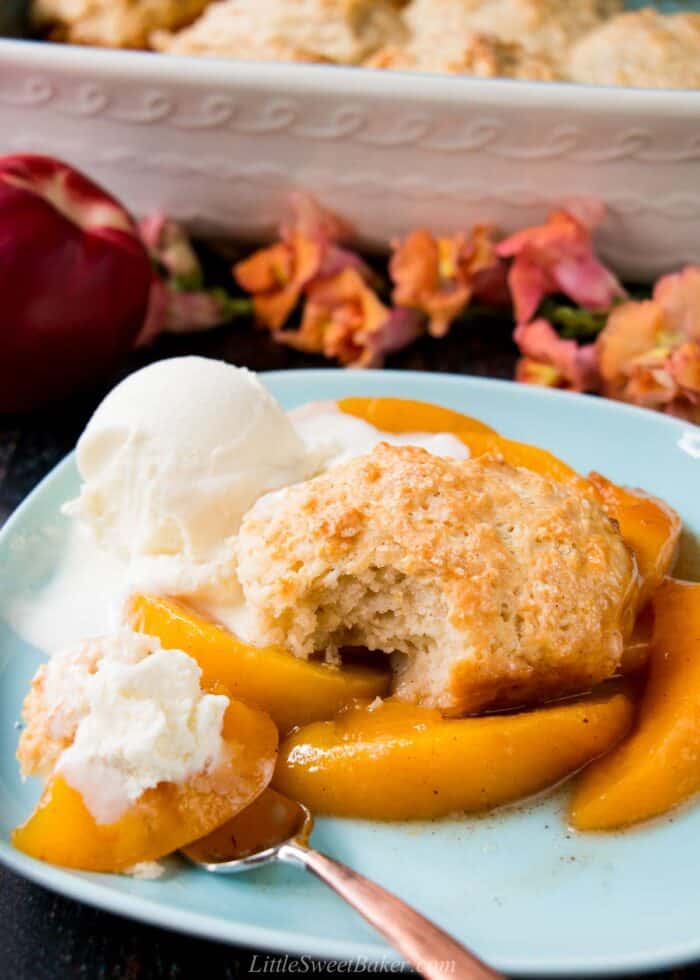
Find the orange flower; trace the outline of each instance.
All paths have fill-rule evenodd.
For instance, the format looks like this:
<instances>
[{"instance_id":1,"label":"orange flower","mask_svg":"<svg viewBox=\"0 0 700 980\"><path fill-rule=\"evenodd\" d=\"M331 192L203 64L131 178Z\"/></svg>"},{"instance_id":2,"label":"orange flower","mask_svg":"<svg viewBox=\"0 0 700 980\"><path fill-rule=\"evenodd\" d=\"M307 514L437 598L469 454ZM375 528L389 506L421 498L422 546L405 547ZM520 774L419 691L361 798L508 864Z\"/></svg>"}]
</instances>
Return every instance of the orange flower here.
<instances>
[{"instance_id":1,"label":"orange flower","mask_svg":"<svg viewBox=\"0 0 700 980\"><path fill-rule=\"evenodd\" d=\"M663 277L656 283L652 299L644 302L628 302L614 309L596 343L603 393L610 397L661 410L700 423L700 267L688 267L679 273Z\"/></svg>"},{"instance_id":2,"label":"orange flower","mask_svg":"<svg viewBox=\"0 0 700 980\"><path fill-rule=\"evenodd\" d=\"M669 357L668 368L671 375L688 398L700 402L700 341L695 340L686 342L674 350Z\"/></svg>"},{"instance_id":3,"label":"orange flower","mask_svg":"<svg viewBox=\"0 0 700 980\"><path fill-rule=\"evenodd\" d=\"M620 305L610 314L606 325L596 342L599 366L607 394L611 397L622 397L633 365L639 363L642 358L657 347L657 338L662 336L665 329L665 320L662 308L652 300L640 302L630 302ZM667 356L664 349L662 360Z\"/></svg>"},{"instance_id":4,"label":"orange flower","mask_svg":"<svg viewBox=\"0 0 700 980\"><path fill-rule=\"evenodd\" d=\"M421 331L420 318L408 311L389 311L355 268L347 268L333 276L318 280L310 286L299 330L277 333L277 339L297 349L338 359L342 364L357 367L381 366L384 355L409 344Z\"/></svg>"},{"instance_id":5,"label":"orange flower","mask_svg":"<svg viewBox=\"0 0 700 980\"><path fill-rule=\"evenodd\" d=\"M233 274L240 287L252 294L255 314L258 323L274 332L279 331L288 320L307 287L318 277L327 277L347 267L355 268L370 277L365 265L358 256L337 246L336 239L349 231L336 216L323 210L307 195L295 194L291 199L294 216L292 226L283 225L280 230L280 241L255 253L234 266Z\"/></svg>"},{"instance_id":6,"label":"orange flower","mask_svg":"<svg viewBox=\"0 0 700 980\"><path fill-rule=\"evenodd\" d=\"M574 340L565 340L560 337L550 323L542 317L530 322L518 325L514 332L514 338L523 356L516 366L516 380L527 383L579 391L594 391L598 384L595 348L591 345L581 346Z\"/></svg>"},{"instance_id":7,"label":"orange flower","mask_svg":"<svg viewBox=\"0 0 700 980\"><path fill-rule=\"evenodd\" d=\"M689 266L677 273L670 274L660 278L654 288L653 297L663 310L667 320L681 335L693 340L700 340L700 266Z\"/></svg>"},{"instance_id":8,"label":"orange flower","mask_svg":"<svg viewBox=\"0 0 700 980\"><path fill-rule=\"evenodd\" d=\"M516 362L515 380L521 383L556 388L562 387L562 376L557 368L550 364L523 357Z\"/></svg>"},{"instance_id":9,"label":"orange flower","mask_svg":"<svg viewBox=\"0 0 700 980\"><path fill-rule=\"evenodd\" d=\"M496 247L497 255L514 260L507 276L518 323L527 323L533 318L542 299L549 294L562 293L589 310L605 310L610 307L614 299L626 295L616 277L595 257L589 226L584 221L563 210L552 211L544 224L523 230L507 238Z\"/></svg>"},{"instance_id":10,"label":"orange flower","mask_svg":"<svg viewBox=\"0 0 700 980\"><path fill-rule=\"evenodd\" d=\"M393 300L396 305L419 311L428 317L428 331L432 336L441 337L447 333L453 321L481 289L496 293L498 281L503 282L503 271L492 240L492 230L489 226L477 225L469 236L458 234L450 237L436 238L424 230L414 231L403 241L393 243L394 253L390 262L390 274L394 283Z\"/></svg>"},{"instance_id":11,"label":"orange flower","mask_svg":"<svg viewBox=\"0 0 700 980\"><path fill-rule=\"evenodd\" d=\"M234 276L239 286L252 294L256 321L274 331L280 330L293 311L305 286L319 273L322 257L321 243L297 232L292 232L286 240L260 250L234 266Z\"/></svg>"}]
</instances>

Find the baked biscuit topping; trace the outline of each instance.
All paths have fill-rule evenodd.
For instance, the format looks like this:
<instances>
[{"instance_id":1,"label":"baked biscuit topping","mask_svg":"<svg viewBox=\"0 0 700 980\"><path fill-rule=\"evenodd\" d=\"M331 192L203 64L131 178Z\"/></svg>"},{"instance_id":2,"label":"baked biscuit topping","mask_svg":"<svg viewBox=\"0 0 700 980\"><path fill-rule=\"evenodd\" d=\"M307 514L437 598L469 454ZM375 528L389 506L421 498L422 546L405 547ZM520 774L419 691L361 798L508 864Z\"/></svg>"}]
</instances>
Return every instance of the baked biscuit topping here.
<instances>
[{"instance_id":1,"label":"baked biscuit topping","mask_svg":"<svg viewBox=\"0 0 700 980\"><path fill-rule=\"evenodd\" d=\"M625 13L604 23L581 40L572 49L567 68L567 75L574 81L594 84L640 86L658 88L700 88L700 13L683 13L664 15L650 7L642 10Z\"/></svg>"},{"instance_id":2,"label":"baked biscuit topping","mask_svg":"<svg viewBox=\"0 0 700 980\"><path fill-rule=\"evenodd\" d=\"M199 54L239 58L250 60L323 61L347 64L357 64L385 43L402 43L407 36L400 16L388 0L260 0L224 0L210 6L202 17L189 28L174 35L160 32L152 36L153 45L159 50L180 54Z\"/></svg>"},{"instance_id":3,"label":"baked biscuit topping","mask_svg":"<svg viewBox=\"0 0 700 980\"><path fill-rule=\"evenodd\" d=\"M70 43L125 48L147 48L151 32L157 29L177 30L195 20L211 0L34 0L31 10L33 21L38 28L51 30L54 37Z\"/></svg>"},{"instance_id":4,"label":"baked biscuit topping","mask_svg":"<svg viewBox=\"0 0 700 980\"><path fill-rule=\"evenodd\" d=\"M559 77L557 69L551 60L543 53L530 53L518 42L503 41L493 34L484 33L462 32L445 38L442 44L417 39L405 47L389 46L381 49L366 62L367 67L465 75L486 78L504 77L543 80L554 80Z\"/></svg>"},{"instance_id":5,"label":"baked biscuit topping","mask_svg":"<svg viewBox=\"0 0 700 980\"><path fill-rule=\"evenodd\" d=\"M476 76L661 87L700 87L698 13L663 14L651 8L625 13L623 0L359 0L32 0L30 9L33 26L54 40L118 48L146 48L183 55L207 55L245 60L364 64L368 67Z\"/></svg>"},{"instance_id":6,"label":"baked biscuit topping","mask_svg":"<svg viewBox=\"0 0 700 980\"><path fill-rule=\"evenodd\" d=\"M396 654L395 693L402 699L458 712L518 704L587 689L618 671L636 585L635 564L617 529L594 501L572 489L491 457L460 461L438 458L418 448L382 446L324 475L263 500L246 516L238 542L239 575L262 642L284 643L299 657L349 644Z\"/></svg>"},{"instance_id":7,"label":"baked biscuit topping","mask_svg":"<svg viewBox=\"0 0 700 980\"><path fill-rule=\"evenodd\" d=\"M605 17L620 11L623 5L619 0L412 0L405 14L406 21L413 37L424 43L433 42L434 46L449 44L449 39L467 32L486 32L503 41L519 43L528 52L544 53L550 60L559 61L571 43L600 24Z\"/></svg>"}]
</instances>

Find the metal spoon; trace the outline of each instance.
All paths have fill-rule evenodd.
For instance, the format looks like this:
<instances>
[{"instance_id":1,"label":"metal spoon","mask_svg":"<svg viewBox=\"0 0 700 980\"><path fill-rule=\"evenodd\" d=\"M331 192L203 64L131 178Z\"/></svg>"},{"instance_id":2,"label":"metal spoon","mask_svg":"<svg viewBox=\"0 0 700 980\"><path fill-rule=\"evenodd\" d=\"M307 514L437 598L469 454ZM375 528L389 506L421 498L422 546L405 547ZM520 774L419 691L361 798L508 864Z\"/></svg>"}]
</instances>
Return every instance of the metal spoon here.
<instances>
[{"instance_id":1,"label":"metal spoon","mask_svg":"<svg viewBox=\"0 0 700 980\"><path fill-rule=\"evenodd\" d=\"M215 874L232 874L244 872L275 861L292 864L309 870L333 889L373 926L428 980L443 980L448 977L458 980L494 980L500 976L441 929L388 891L341 863L311 848L308 843L314 819L306 807L268 789L251 805L217 831L185 848L182 853L198 867Z\"/></svg>"}]
</instances>

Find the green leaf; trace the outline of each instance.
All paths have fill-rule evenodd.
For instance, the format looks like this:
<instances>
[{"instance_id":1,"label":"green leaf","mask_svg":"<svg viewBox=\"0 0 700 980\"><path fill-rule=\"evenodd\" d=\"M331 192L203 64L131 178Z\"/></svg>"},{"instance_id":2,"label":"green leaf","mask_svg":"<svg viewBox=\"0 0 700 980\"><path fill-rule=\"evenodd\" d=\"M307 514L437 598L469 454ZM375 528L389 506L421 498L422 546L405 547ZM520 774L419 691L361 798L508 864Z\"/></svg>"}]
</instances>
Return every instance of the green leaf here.
<instances>
[{"instance_id":1,"label":"green leaf","mask_svg":"<svg viewBox=\"0 0 700 980\"><path fill-rule=\"evenodd\" d=\"M180 292L198 292L202 290L204 285L202 271L199 269L194 269L186 275L174 276L171 284L173 288Z\"/></svg>"},{"instance_id":2,"label":"green leaf","mask_svg":"<svg viewBox=\"0 0 700 980\"><path fill-rule=\"evenodd\" d=\"M538 314L548 320L554 326L558 328L559 332L564 339L590 340L596 337L607 323L608 311L600 312L595 312L581 308L558 303L554 300L547 299L541 304Z\"/></svg>"},{"instance_id":3,"label":"green leaf","mask_svg":"<svg viewBox=\"0 0 700 980\"><path fill-rule=\"evenodd\" d=\"M223 288L218 287L209 291L211 295L217 299L221 306L223 314L228 321L238 318L247 317L252 316L254 308L252 299L248 297L232 296L227 293Z\"/></svg>"}]
</instances>

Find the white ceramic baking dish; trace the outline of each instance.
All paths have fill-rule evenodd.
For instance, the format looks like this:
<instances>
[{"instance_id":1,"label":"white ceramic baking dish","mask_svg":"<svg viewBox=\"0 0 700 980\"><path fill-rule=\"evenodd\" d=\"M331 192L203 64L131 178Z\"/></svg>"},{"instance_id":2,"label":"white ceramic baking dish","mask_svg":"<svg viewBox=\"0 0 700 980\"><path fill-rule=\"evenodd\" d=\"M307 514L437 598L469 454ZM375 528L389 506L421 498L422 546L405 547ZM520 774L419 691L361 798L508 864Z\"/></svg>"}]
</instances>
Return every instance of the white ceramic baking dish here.
<instances>
[{"instance_id":1,"label":"white ceramic baking dish","mask_svg":"<svg viewBox=\"0 0 700 980\"><path fill-rule=\"evenodd\" d=\"M609 210L598 237L602 252L625 277L646 278L700 258L700 91L655 91L433 76L321 66L235 62L83 48L0 39L0 151L38 151L62 157L95 176L137 212L159 207L203 233L256 237L269 235L282 214L289 191L301 186L351 219L365 243L376 247L418 225L449 232L481 219L494 221L506 232L541 218L549 208L577 195L604 200Z\"/></svg>"}]
</instances>

